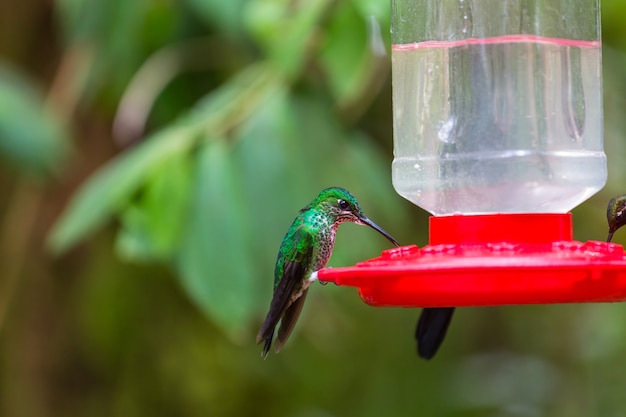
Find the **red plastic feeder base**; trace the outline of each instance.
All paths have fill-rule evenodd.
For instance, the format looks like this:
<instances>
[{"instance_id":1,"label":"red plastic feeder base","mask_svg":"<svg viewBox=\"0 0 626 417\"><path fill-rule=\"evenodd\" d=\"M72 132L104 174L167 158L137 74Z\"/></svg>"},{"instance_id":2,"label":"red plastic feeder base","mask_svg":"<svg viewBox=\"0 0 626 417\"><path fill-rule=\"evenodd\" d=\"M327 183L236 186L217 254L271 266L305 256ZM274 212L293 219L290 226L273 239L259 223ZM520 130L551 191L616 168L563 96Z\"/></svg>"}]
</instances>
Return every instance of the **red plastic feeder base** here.
<instances>
[{"instance_id":1,"label":"red plastic feeder base","mask_svg":"<svg viewBox=\"0 0 626 417\"><path fill-rule=\"evenodd\" d=\"M523 214L455 215L430 218L430 245L422 248L412 245L386 250L378 257L350 267L322 269L318 273L319 280L358 288L359 294L366 303L375 306L429 307L484 306L522 304L626 301L626 253L621 245L597 241L583 243L572 240L572 220L569 214Z\"/></svg>"}]
</instances>

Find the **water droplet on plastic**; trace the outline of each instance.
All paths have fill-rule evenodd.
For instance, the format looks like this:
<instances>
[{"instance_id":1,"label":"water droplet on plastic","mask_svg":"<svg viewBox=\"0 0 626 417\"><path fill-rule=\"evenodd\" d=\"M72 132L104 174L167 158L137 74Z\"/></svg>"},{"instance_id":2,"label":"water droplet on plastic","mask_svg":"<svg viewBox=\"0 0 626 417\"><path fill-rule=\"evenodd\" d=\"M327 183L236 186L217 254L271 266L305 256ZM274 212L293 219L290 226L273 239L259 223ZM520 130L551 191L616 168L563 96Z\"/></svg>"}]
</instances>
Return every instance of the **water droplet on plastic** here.
<instances>
[{"instance_id":1,"label":"water droplet on plastic","mask_svg":"<svg viewBox=\"0 0 626 417\"><path fill-rule=\"evenodd\" d=\"M455 124L455 119L452 117L442 124L437 133L438 138L443 142L447 143L451 143L454 141L453 140L450 135Z\"/></svg>"}]
</instances>

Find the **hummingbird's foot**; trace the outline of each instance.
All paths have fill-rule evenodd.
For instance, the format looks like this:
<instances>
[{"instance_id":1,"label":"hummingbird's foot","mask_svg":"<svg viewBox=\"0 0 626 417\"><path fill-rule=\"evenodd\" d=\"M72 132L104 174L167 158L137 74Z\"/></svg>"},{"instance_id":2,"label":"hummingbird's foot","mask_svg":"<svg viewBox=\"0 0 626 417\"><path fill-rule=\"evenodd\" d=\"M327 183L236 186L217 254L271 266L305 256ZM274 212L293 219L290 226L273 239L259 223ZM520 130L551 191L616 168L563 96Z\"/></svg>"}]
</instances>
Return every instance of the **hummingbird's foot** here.
<instances>
[{"instance_id":1,"label":"hummingbird's foot","mask_svg":"<svg viewBox=\"0 0 626 417\"><path fill-rule=\"evenodd\" d=\"M318 280L318 273L319 272L316 271L312 272L308 279L308 281L312 283Z\"/></svg>"},{"instance_id":2,"label":"hummingbird's foot","mask_svg":"<svg viewBox=\"0 0 626 417\"><path fill-rule=\"evenodd\" d=\"M320 284L324 285L327 283L323 281L319 281L318 279L318 273L317 271L313 271L308 279L309 284L310 283L314 283L312 282L318 281L320 282Z\"/></svg>"}]
</instances>

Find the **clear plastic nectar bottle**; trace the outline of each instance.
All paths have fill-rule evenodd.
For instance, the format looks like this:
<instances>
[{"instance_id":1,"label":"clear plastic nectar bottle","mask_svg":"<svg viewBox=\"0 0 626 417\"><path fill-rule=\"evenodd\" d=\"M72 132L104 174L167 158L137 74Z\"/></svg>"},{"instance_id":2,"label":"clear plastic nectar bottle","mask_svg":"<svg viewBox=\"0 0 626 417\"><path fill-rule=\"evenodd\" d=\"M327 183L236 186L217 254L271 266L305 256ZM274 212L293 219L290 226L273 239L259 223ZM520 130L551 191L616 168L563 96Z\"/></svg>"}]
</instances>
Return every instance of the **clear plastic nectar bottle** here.
<instances>
[{"instance_id":1,"label":"clear plastic nectar bottle","mask_svg":"<svg viewBox=\"0 0 626 417\"><path fill-rule=\"evenodd\" d=\"M602 188L607 178L606 157L603 150L603 124L599 0L392 0L392 59L394 138L393 185L398 193L434 215L494 213L566 213Z\"/></svg>"}]
</instances>

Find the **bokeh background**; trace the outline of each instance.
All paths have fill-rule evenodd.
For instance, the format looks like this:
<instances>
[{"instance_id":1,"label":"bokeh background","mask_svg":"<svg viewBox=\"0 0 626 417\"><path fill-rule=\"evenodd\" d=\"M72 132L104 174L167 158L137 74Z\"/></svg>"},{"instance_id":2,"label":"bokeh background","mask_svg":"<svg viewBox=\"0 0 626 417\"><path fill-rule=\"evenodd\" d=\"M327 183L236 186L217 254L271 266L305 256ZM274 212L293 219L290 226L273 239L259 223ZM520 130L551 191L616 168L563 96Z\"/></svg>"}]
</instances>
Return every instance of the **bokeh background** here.
<instances>
[{"instance_id":1,"label":"bokeh background","mask_svg":"<svg viewBox=\"0 0 626 417\"><path fill-rule=\"evenodd\" d=\"M416 358L413 333L419 310L367 307L350 288L314 285L294 336L281 353L262 360L254 338L270 302L274 259L282 236L296 214L323 186L342 185L357 195L367 215L404 243L427 244L427 214L396 195L391 186L391 107L389 55L380 54L380 41L389 49L389 4L387 0L133 0L1 0L0 11L0 415L12 417L103 416L285 416L301 417L426 415L435 416L626 416L626 306L619 304L553 305L459 309L439 355L429 363ZM574 210L575 238L582 241L606 238L605 206L610 197L626 192L626 3L620 0L602 1L605 98L605 146L609 163L609 182L601 192ZM341 227L331 265L347 265L377 255L388 243L369 229L347 224ZM615 242L626 243L626 234L617 232Z\"/></svg>"}]
</instances>

